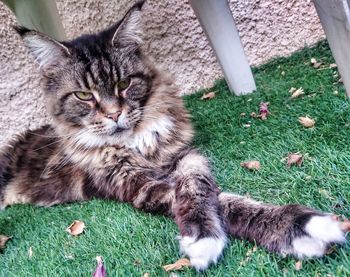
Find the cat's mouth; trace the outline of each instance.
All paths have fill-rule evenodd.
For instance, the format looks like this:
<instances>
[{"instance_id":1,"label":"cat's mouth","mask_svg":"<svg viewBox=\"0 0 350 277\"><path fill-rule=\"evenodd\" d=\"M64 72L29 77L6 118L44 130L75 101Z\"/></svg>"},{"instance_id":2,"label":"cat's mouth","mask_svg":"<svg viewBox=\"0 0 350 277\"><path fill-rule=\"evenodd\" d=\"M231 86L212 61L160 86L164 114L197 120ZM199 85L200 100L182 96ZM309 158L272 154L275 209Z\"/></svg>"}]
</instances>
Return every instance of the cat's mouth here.
<instances>
[{"instance_id":1,"label":"cat's mouth","mask_svg":"<svg viewBox=\"0 0 350 277\"><path fill-rule=\"evenodd\" d=\"M109 137L118 136L124 132L130 129L130 127L128 126L119 126L113 125L115 126L110 126L102 128L93 129L91 133L100 137Z\"/></svg>"},{"instance_id":2,"label":"cat's mouth","mask_svg":"<svg viewBox=\"0 0 350 277\"><path fill-rule=\"evenodd\" d=\"M127 128L119 127L117 127L113 130L112 131L109 135L113 135L119 133L120 133L127 130Z\"/></svg>"}]
</instances>

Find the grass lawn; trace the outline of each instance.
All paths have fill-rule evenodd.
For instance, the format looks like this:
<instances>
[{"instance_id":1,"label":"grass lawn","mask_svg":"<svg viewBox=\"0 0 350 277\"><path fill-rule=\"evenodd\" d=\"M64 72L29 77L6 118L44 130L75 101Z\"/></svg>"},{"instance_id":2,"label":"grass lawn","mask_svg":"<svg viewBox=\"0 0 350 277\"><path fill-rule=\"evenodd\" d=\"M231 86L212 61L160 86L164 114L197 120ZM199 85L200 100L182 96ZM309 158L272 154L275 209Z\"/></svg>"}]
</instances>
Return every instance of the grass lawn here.
<instances>
[{"instance_id":1,"label":"grass lawn","mask_svg":"<svg viewBox=\"0 0 350 277\"><path fill-rule=\"evenodd\" d=\"M259 200L278 204L299 203L350 217L350 103L346 98L343 87L337 83L336 69L314 69L310 64L311 57L321 60L327 65L333 62L327 43L323 42L312 49L306 49L288 58L278 59L254 70L258 91L252 95L240 97L231 96L224 81L218 81L214 89L218 96L208 101L199 100L203 91L185 98L186 104L193 116L193 122L197 132L195 143L210 159L218 182L223 190L249 195ZM170 276L162 270L162 265L174 262L181 257L176 239L177 227L170 219L160 216L154 216L137 211L128 205L105 201L94 200L90 202L58 206L48 209L29 206L13 206L0 213L0 233L14 236L0 255L0 276L90 276L95 267L95 256L103 255L108 276L140 276L147 271L152 276ZM261 248L251 254L254 244L232 239L218 265L210 267L204 275L211 276L350 276L350 248L348 244L324 258L304 261L301 271L295 269L296 259L284 258L267 252ZM302 166L287 169L283 158L289 153L298 151L306 157ZM83 220L87 226L85 233L77 237L70 236L64 229L75 219ZM257 112L261 100L270 102L270 117L265 121L249 117L251 112ZM250 172L240 167L240 162L256 158L263 166L259 172ZM298 123L298 117L307 115L317 120L314 128L306 129ZM305 96L290 100L290 87L304 87ZM177 276L193 276L200 275L192 269L176 272ZM28 253L31 246L32 257ZM250 123L249 128L243 126Z\"/></svg>"}]
</instances>

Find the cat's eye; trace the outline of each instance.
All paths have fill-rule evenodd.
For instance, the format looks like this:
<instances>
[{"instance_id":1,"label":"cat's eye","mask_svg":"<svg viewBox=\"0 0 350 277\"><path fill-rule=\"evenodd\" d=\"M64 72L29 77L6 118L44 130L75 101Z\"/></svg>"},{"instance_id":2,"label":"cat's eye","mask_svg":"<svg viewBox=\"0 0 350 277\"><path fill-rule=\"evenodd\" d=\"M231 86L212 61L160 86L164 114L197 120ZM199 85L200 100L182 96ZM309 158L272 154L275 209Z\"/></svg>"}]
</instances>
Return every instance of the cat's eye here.
<instances>
[{"instance_id":1,"label":"cat's eye","mask_svg":"<svg viewBox=\"0 0 350 277\"><path fill-rule=\"evenodd\" d=\"M117 85L118 91L120 91L124 90L129 87L130 83L130 79L128 77L127 79L123 79L118 82Z\"/></svg>"},{"instance_id":2,"label":"cat's eye","mask_svg":"<svg viewBox=\"0 0 350 277\"><path fill-rule=\"evenodd\" d=\"M94 98L93 94L88 92L78 91L79 92L74 92L74 95L79 99L85 101L89 101L94 99Z\"/></svg>"}]
</instances>

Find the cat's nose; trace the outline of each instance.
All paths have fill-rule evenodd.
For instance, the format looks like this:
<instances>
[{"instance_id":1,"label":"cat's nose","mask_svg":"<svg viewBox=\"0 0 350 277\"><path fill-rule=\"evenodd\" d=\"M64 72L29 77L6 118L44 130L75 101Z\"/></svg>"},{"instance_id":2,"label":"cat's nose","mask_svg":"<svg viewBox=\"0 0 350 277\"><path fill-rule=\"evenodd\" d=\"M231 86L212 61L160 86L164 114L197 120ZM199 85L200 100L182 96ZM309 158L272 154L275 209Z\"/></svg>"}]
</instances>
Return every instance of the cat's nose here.
<instances>
[{"instance_id":1,"label":"cat's nose","mask_svg":"<svg viewBox=\"0 0 350 277\"><path fill-rule=\"evenodd\" d=\"M111 119L116 122L121 114L121 111L116 111L118 112L110 113L106 114L106 117L110 119Z\"/></svg>"}]
</instances>

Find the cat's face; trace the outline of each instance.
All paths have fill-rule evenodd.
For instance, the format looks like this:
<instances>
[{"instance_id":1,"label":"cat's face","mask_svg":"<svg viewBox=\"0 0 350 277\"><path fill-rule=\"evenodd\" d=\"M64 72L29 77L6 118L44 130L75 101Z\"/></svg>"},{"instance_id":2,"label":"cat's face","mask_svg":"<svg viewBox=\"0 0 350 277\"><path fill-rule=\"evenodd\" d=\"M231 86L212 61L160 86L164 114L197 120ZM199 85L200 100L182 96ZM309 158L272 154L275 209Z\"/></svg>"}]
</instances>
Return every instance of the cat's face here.
<instances>
[{"instance_id":1,"label":"cat's face","mask_svg":"<svg viewBox=\"0 0 350 277\"><path fill-rule=\"evenodd\" d=\"M86 35L69 42L59 42L37 32L24 29L18 29L25 43L40 64L45 80L47 102L54 118L59 125L82 143L89 146L99 146L117 139L125 133L130 131L142 120L143 110L148 98L152 84L152 73L139 49L141 44L139 25L141 3L138 3L130 9L122 20L110 28L95 35Z\"/></svg>"}]
</instances>

